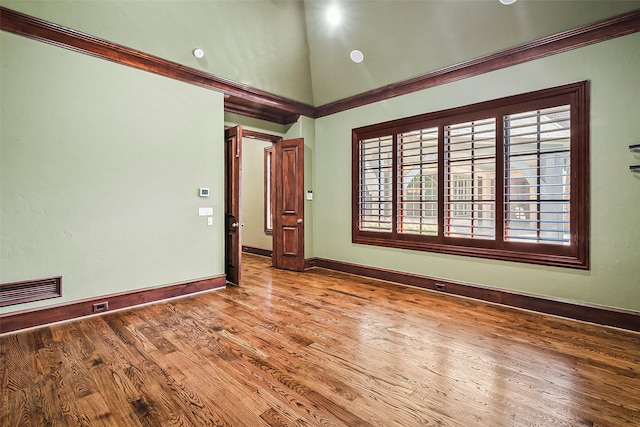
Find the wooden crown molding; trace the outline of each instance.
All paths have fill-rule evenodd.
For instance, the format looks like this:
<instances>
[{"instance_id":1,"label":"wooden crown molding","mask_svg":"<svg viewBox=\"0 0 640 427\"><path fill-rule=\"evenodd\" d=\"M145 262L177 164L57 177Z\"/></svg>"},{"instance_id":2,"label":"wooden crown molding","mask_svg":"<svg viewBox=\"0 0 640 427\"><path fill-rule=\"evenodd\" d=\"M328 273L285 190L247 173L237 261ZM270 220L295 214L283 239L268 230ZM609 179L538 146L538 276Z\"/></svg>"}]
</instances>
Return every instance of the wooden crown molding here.
<instances>
[{"instance_id":1,"label":"wooden crown molding","mask_svg":"<svg viewBox=\"0 0 640 427\"><path fill-rule=\"evenodd\" d=\"M313 118L322 117L380 101L508 67L640 31L640 9L618 16L546 37L526 44L431 72L415 78L374 89L357 95L316 107L281 97L133 49L113 43L55 24L5 8L0 6L0 29L12 33L157 74L225 93L225 111L282 124L292 124L301 115Z\"/></svg>"},{"instance_id":2,"label":"wooden crown molding","mask_svg":"<svg viewBox=\"0 0 640 427\"><path fill-rule=\"evenodd\" d=\"M233 113L245 116L285 125L291 124L296 122L302 113L294 113L271 107L266 106L257 101L244 99L236 96L228 96L224 102L224 108L226 112ZM313 114L310 110L307 115Z\"/></svg>"},{"instance_id":3,"label":"wooden crown molding","mask_svg":"<svg viewBox=\"0 0 640 427\"><path fill-rule=\"evenodd\" d=\"M114 43L71 29L14 11L0 6L0 29L15 34L85 54L199 86L224 93L225 97L225 110L244 115L282 124L292 124L302 114L313 118L316 110L312 106L275 95L152 55Z\"/></svg>"},{"instance_id":4,"label":"wooden crown molding","mask_svg":"<svg viewBox=\"0 0 640 427\"><path fill-rule=\"evenodd\" d=\"M317 107L315 118L326 116L369 104L482 74L582 47L640 31L640 9L622 15L539 39L513 48L437 70L405 81L391 84Z\"/></svg>"}]
</instances>

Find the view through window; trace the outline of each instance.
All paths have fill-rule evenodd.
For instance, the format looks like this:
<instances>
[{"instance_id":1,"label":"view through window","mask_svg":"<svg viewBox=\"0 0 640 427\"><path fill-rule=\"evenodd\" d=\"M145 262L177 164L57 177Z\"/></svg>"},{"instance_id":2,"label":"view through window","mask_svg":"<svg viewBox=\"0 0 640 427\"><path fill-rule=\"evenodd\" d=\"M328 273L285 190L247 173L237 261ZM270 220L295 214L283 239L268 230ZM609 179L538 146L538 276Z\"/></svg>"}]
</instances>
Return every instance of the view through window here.
<instances>
[{"instance_id":1,"label":"view through window","mask_svg":"<svg viewBox=\"0 0 640 427\"><path fill-rule=\"evenodd\" d=\"M588 267L588 81L361 128L353 130L353 242L360 243L580 268Z\"/></svg>"}]
</instances>

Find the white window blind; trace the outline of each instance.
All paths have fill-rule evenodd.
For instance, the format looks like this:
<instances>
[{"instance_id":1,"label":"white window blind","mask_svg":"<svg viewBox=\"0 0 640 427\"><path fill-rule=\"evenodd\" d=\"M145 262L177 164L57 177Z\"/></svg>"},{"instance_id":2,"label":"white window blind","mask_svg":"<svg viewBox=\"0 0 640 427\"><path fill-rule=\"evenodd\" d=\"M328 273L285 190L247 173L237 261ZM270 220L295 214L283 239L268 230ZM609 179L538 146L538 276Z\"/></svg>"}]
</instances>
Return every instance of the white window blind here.
<instances>
[{"instance_id":1,"label":"white window blind","mask_svg":"<svg viewBox=\"0 0 640 427\"><path fill-rule=\"evenodd\" d=\"M384 136L359 141L359 187L360 198L359 203L359 229L365 231L392 231L392 225L393 148L393 136Z\"/></svg>"},{"instance_id":2,"label":"white window blind","mask_svg":"<svg viewBox=\"0 0 640 427\"><path fill-rule=\"evenodd\" d=\"M445 172L444 187L445 191L444 210L444 235L448 237L457 237L487 239L495 239L495 197L496 155L496 119L487 119L444 126L444 158Z\"/></svg>"},{"instance_id":3,"label":"white window blind","mask_svg":"<svg viewBox=\"0 0 640 427\"><path fill-rule=\"evenodd\" d=\"M568 245L570 241L570 140L571 134L570 105L556 107L504 116L505 166L505 241L522 241Z\"/></svg>"},{"instance_id":4,"label":"white window blind","mask_svg":"<svg viewBox=\"0 0 640 427\"><path fill-rule=\"evenodd\" d=\"M352 239L354 243L564 267L589 269L589 110L589 81L584 81L565 85L356 128L352 133Z\"/></svg>"},{"instance_id":5,"label":"white window blind","mask_svg":"<svg viewBox=\"0 0 640 427\"><path fill-rule=\"evenodd\" d=\"M438 127L427 128L399 134L397 145L398 168L397 185L397 232L402 233L424 235L437 235L438 229Z\"/></svg>"}]
</instances>

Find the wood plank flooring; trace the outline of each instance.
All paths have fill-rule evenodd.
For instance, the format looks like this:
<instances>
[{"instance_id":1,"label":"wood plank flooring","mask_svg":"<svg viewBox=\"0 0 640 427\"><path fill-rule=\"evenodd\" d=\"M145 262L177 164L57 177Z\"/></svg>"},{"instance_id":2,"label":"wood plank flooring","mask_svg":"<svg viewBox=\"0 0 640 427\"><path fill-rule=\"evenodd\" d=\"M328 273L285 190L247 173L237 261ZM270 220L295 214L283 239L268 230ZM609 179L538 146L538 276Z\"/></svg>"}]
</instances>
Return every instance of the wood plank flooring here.
<instances>
[{"instance_id":1,"label":"wood plank flooring","mask_svg":"<svg viewBox=\"0 0 640 427\"><path fill-rule=\"evenodd\" d=\"M243 287L224 289L129 310L0 337L1 426L422 426L640 426L640 334L581 323L320 269L299 273L274 270L266 257L244 255Z\"/></svg>"}]
</instances>

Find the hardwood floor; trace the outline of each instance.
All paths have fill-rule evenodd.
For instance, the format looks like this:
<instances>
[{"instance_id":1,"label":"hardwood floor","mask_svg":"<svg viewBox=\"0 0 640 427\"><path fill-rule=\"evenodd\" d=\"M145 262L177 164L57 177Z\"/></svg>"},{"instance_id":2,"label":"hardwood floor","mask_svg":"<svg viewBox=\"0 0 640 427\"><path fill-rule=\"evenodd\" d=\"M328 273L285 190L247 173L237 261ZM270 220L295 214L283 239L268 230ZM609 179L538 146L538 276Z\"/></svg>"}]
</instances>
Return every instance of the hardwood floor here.
<instances>
[{"instance_id":1,"label":"hardwood floor","mask_svg":"<svg viewBox=\"0 0 640 427\"><path fill-rule=\"evenodd\" d=\"M195 426L218 425L249 426L611 426L640 425L640 334L587 324L320 269L299 273L274 270L266 257L244 255L243 287L215 291L138 308L0 337L1 426Z\"/></svg>"}]
</instances>

